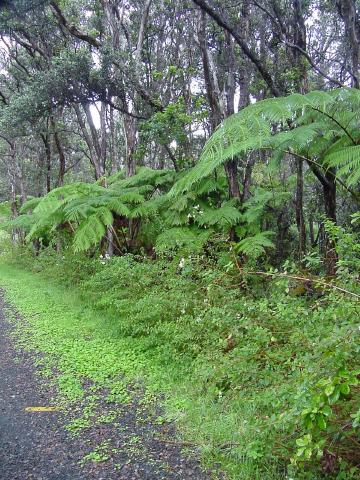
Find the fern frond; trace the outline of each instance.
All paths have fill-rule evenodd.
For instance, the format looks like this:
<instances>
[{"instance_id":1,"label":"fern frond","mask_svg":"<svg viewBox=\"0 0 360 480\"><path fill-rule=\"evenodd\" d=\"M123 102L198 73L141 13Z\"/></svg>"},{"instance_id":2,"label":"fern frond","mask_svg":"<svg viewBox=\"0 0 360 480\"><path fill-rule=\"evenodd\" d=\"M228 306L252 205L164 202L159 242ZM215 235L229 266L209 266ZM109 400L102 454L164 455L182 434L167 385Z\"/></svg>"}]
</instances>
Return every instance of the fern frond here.
<instances>
[{"instance_id":1,"label":"fern frond","mask_svg":"<svg viewBox=\"0 0 360 480\"><path fill-rule=\"evenodd\" d=\"M106 227L113 224L113 217L111 211L104 207L102 207L94 214L89 216L80 226L76 231L73 243L73 247L76 252L85 251L99 243L106 233Z\"/></svg>"},{"instance_id":2,"label":"fern frond","mask_svg":"<svg viewBox=\"0 0 360 480\"><path fill-rule=\"evenodd\" d=\"M197 216L195 221L198 225L203 226L217 226L223 229L225 228L228 229L236 225L241 221L242 217L240 212L231 202L227 202L220 207L215 209L209 208L202 214Z\"/></svg>"},{"instance_id":3,"label":"fern frond","mask_svg":"<svg viewBox=\"0 0 360 480\"><path fill-rule=\"evenodd\" d=\"M268 238L275 233L271 231L264 231L252 236L247 237L242 240L236 244L234 248L236 252L247 256L247 257L255 259L266 253L266 248L270 248L272 249L275 247L273 242Z\"/></svg>"},{"instance_id":4,"label":"fern frond","mask_svg":"<svg viewBox=\"0 0 360 480\"><path fill-rule=\"evenodd\" d=\"M145 201L145 197L137 191L133 191L128 189L124 189L126 190L120 191L115 193L119 200L120 201L124 203L132 204L137 205L135 204L140 204Z\"/></svg>"},{"instance_id":5,"label":"fern frond","mask_svg":"<svg viewBox=\"0 0 360 480\"><path fill-rule=\"evenodd\" d=\"M149 185L156 186L162 185L163 183L170 182L174 175L174 172L167 170L155 170L148 167L140 167L135 175L119 181L114 184L122 188L126 188L130 187L139 186Z\"/></svg>"},{"instance_id":6,"label":"fern frond","mask_svg":"<svg viewBox=\"0 0 360 480\"><path fill-rule=\"evenodd\" d=\"M360 145L356 145L354 146L350 146L332 151L332 152L325 156L324 160L329 166L334 167L338 169L338 175L346 177L346 182L348 186L355 185L360 179Z\"/></svg>"},{"instance_id":7,"label":"fern frond","mask_svg":"<svg viewBox=\"0 0 360 480\"><path fill-rule=\"evenodd\" d=\"M29 199L21 206L20 210L20 214L26 213L30 211L30 210L34 210L40 202L41 201L41 197L34 197Z\"/></svg>"},{"instance_id":8,"label":"fern frond","mask_svg":"<svg viewBox=\"0 0 360 480\"><path fill-rule=\"evenodd\" d=\"M179 228L173 228L164 232L157 237L155 245L155 250L159 253L164 253L170 250L177 250L183 248L189 248L193 252L197 252L201 251L203 247L208 240L212 232L211 230L202 230L192 227L181 227Z\"/></svg>"},{"instance_id":9,"label":"fern frond","mask_svg":"<svg viewBox=\"0 0 360 480\"><path fill-rule=\"evenodd\" d=\"M160 209L164 207L167 204L168 200L165 196L157 196L152 199L148 200L137 206L129 213L129 218L148 218L155 215L159 213Z\"/></svg>"},{"instance_id":10,"label":"fern frond","mask_svg":"<svg viewBox=\"0 0 360 480\"><path fill-rule=\"evenodd\" d=\"M349 123L351 116L347 114L341 115L339 106L342 102L343 110L354 101L360 103L359 93L349 89L337 89L331 92L314 91L305 95L297 94L286 97L267 99L248 106L240 112L225 119L205 145L199 161L196 166L177 182L170 191L170 196L174 197L183 193L194 187L197 182L210 176L220 165L229 160L253 150L291 148L298 152L308 148L319 138L324 137L331 141L345 134L349 136L348 130L341 122ZM293 128L288 129L291 123Z\"/></svg>"},{"instance_id":11,"label":"fern frond","mask_svg":"<svg viewBox=\"0 0 360 480\"><path fill-rule=\"evenodd\" d=\"M33 215L23 214L24 215L20 215L13 219L8 220L4 222L1 222L0 227L0 228L8 231L14 229L18 228L23 230L26 232L30 231L30 230L36 222L37 220Z\"/></svg>"},{"instance_id":12,"label":"fern frond","mask_svg":"<svg viewBox=\"0 0 360 480\"><path fill-rule=\"evenodd\" d=\"M120 198L114 197L110 197L106 203L103 205L108 209L113 212L121 216L128 217L130 216L130 210L128 206L124 204L122 200Z\"/></svg>"},{"instance_id":13,"label":"fern frond","mask_svg":"<svg viewBox=\"0 0 360 480\"><path fill-rule=\"evenodd\" d=\"M165 225L170 228L172 227L179 226L184 226L188 225L189 221L189 215L186 211L182 211L182 212L171 209L169 209L163 216Z\"/></svg>"}]
</instances>

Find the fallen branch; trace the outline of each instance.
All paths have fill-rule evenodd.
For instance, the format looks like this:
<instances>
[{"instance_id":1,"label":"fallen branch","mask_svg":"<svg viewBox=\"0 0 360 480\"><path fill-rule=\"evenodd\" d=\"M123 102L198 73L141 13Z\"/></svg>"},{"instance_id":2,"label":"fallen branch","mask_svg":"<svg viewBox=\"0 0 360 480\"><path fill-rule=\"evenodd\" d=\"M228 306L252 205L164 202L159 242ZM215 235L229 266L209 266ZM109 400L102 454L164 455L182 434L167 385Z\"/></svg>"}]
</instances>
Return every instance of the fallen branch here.
<instances>
[{"instance_id":1,"label":"fallen branch","mask_svg":"<svg viewBox=\"0 0 360 480\"><path fill-rule=\"evenodd\" d=\"M268 277L275 277L286 278L306 282L315 283L325 289L338 291L356 298L358 300L360 300L360 295L323 280L317 277L311 278L298 275L294 275L281 272L269 272L246 270L242 269L234 255L236 265L239 271L243 275L252 275Z\"/></svg>"}]
</instances>

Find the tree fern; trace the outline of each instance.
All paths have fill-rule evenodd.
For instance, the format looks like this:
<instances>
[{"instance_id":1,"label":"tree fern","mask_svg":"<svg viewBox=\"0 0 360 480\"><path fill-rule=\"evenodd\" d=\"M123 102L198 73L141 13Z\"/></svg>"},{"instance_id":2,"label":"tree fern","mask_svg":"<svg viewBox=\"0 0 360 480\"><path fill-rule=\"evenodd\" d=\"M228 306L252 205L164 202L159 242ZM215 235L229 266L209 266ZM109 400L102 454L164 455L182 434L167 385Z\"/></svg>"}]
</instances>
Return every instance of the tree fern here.
<instances>
[{"instance_id":1,"label":"tree fern","mask_svg":"<svg viewBox=\"0 0 360 480\"><path fill-rule=\"evenodd\" d=\"M21 226L26 226L28 240L45 235L50 235L57 231L57 235L66 226L66 230L74 232L73 246L76 251L86 250L100 242L107 230L113 223L115 214L119 217L128 219L139 218L146 220L159 214L160 210L165 208L170 199L161 194L163 190L167 190L176 173L166 170L158 171L143 167L131 179L125 178L123 174L115 175L109 178L103 178L92 184L79 182L54 189L43 198L30 200L23 208L23 214L18 217L17 224Z\"/></svg>"},{"instance_id":2,"label":"tree fern","mask_svg":"<svg viewBox=\"0 0 360 480\"><path fill-rule=\"evenodd\" d=\"M342 88L327 92L314 91L304 95L296 94L285 97L267 99L248 106L240 112L224 120L206 144L197 165L178 181L170 191L171 196L179 195L193 188L194 184L209 176L221 165L228 160L250 151L262 149L283 150L290 150L295 153L301 153L307 149L311 149L312 144L324 137L331 143L345 136L354 144L360 137L358 130L358 123L360 99L360 92L355 89ZM340 157L345 163L344 167L341 171L341 160L337 165L342 173L351 172L350 183L354 183L358 177L354 171L358 169L356 150L342 153Z\"/></svg>"}]
</instances>

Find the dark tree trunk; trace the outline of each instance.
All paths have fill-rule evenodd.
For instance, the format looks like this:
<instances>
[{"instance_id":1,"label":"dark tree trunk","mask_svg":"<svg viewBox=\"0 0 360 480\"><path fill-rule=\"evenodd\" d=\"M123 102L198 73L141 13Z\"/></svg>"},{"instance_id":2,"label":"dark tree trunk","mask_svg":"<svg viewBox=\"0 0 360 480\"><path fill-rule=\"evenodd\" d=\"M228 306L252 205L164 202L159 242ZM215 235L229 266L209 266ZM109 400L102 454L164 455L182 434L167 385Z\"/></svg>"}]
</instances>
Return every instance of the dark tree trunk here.
<instances>
[{"instance_id":1,"label":"dark tree trunk","mask_svg":"<svg viewBox=\"0 0 360 480\"><path fill-rule=\"evenodd\" d=\"M46 166L46 191L48 194L51 190L51 149L49 137L48 133L44 134L40 134L44 145L45 152Z\"/></svg>"},{"instance_id":2,"label":"dark tree trunk","mask_svg":"<svg viewBox=\"0 0 360 480\"><path fill-rule=\"evenodd\" d=\"M243 180L243 189L241 198L242 202L244 202L249 199L250 195L250 191L251 183L252 173L256 158L254 153L250 153L249 155L248 153Z\"/></svg>"},{"instance_id":3,"label":"dark tree trunk","mask_svg":"<svg viewBox=\"0 0 360 480\"><path fill-rule=\"evenodd\" d=\"M345 28L345 32L350 50L352 73L352 86L356 88L360 88L359 68L360 58L360 23L356 11L356 4L355 0L338 0L337 3L339 12L344 22Z\"/></svg>"},{"instance_id":4,"label":"dark tree trunk","mask_svg":"<svg viewBox=\"0 0 360 480\"><path fill-rule=\"evenodd\" d=\"M309 167L320 182L323 188L324 208L326 217L333 222L336 223L336 169L330 168L324 173L312 162L308 162ZM324 258L326 272L330 275L334 275L336 272L337 255L333 244L326 234L323 244Z\"/></svg>"},{"instance_id":5,"label":"dark tree trunk","mask_svg":"<svg viewBox=\"0 0 360 480\"><path fill-rule=\"evenodd\" d=\"M327 181L323 186L324 202L325 213L327 218L336 224L336 189L335 172L330 168L325 174ZM325 241L325 265L327 274L333 276L336 274L336 266L338 258L335 248L334 242L331 239L328 234L326 234Z\"/></svg>"},{"instance_id":6,"label":"dark tree trunk","mask_svg":"<svg viewBox=\"0 0 360 480\"><path fill-rule=\"evenodd\" d=\"M236 159L232 160L230 160L225 163L224 166L227 178L228 184L229 193L229 197L232 198L240 199L241 195L238 180L238 174L237 169L238 163Z\"/></svg>"},{"instance_id":7,"label":"dark tree trunk","mask_svg":"<svg viewBox=\"0 0 360 480\"><path fill-rule=\"evenodd\" d=\"M327 183L323 186L324 200L324 204L326 217L336 223L336 190L335 171L332 169L328 169L325 174L325 179L326 177Z\"/></svg>"},{"instance_id":8,"label":"dark tree trunk","mask_svg":"<svg viewBox=\"0 0 360 480\"><path fill-rule=\"evenodd\" d=\"M280 210L277 216L277 224L276 247L276 253L277 263L280 265L288 254L288 244L287 239L291 223L291 219L289 217L289 211L285 208Z\"/></svg>"},{"instance_id":9,"label":"dark tree trunk","mask_svg":"<svg viewBox=\"0 0 360 480\"><path fill-rule=\"evenodd\" d=\"M58 151L59 157L59 170L57 184L58 188L64 184L64 179L66 168L66 160L64 151L60 137L58 132L57 129L56 123L53 117L50 117L51 124L53 131L54 139L57 151Z\"/></svg>"},{"instance_id":10,"label":"dark tree trunk","mask_svg":"<svg viewBox=\"0 0 360 480\"><path fill-rule=\"evenodd\" d=\"M296 191L295 207L296 213L296 221L299 234L299 260L301 261L303 257L306 253L306 230L303 209L303 161L298 159L296 161L297 182Z\"/></svg>"},{"instance_id":11,"label":"dark tree trunk","mask_svg":"<svg viewBox=\"0 0 360 480\"><path fill-rule=\"evenodd\" d=\"M299 236L299 259L301 262L306 252L306 229L304 215L303 196L304 198L303 165L303 161L300 159L296 159L296 172L297 178L296 187L295 206L296 220ZM306 52L307 45L306 38L306 29L304 20L302 0L293 0L293 43ZM297 49L292 50L294 66L298 71L298 77L295 83L296 89L305 94L307 90L307 77L306 66L301 54Z\"/></svg>"},{"instance_id":12,"label":"dark tree trunk","mask_svg":"<svg viewBox=\"0 0 360 480\"><path fill-rule=\"evenodd\" d=\"M311 246L313 247L317 244L315 242L314 229L313 217L312 213L310 213L309 218L309 237Z\"/></svg>"},{"instance_id":13,"label":"dark tree trunk","mask_svg":"<svg viewBox=\"0 0 360 480\"><path fill-rule=\"evenodd\" d=\"M252 66L246 57L242 57L242 67L240 68L238 73L239 77L238 81L240 90L238 107L239 111L249 105L250 101L250 93L251 73ZM253 168L255 164L256 156L254 152L246 155L242 162L243 168L242 194L241 199L242 202L246 201L250 196L250 191ZM250 5L248 2L244 2L241 9L241 33L243 40L247 42L249 37L250 15ZM261 156L263 152L259 152L258 155Z\"/></svg>"}]
</instances>

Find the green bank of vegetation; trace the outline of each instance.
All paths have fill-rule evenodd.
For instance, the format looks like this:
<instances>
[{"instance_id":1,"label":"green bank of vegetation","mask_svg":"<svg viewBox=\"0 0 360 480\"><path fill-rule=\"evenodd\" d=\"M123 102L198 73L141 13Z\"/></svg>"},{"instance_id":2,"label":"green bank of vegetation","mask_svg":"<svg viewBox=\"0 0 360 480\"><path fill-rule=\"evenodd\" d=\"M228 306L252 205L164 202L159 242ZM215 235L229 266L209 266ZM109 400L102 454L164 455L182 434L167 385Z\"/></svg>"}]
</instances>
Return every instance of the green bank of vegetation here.
<instances>
[{"instance_id":1,"label":"green bank of vegetation","mask_svg":"<svg viewBox=\"0 0 360 480\"><path fill-rule=\"evenodd\" d=\"M2 249L1 280L29 322L17 332L22 341L45 354L44 372L56 363L60 395L71 402L88 395L84 386L91 379L99 396L105 387L121 402L127 402L127 384L142 377L149 395L164 393L166 414L178 422L184 441L199 447L205 464L223 471L228 479L359 479L359 299L360 102L358 52L360 24L356 2L285 2L275 1L223 6L221 1L183 1L179 10L170 2L140 2L39 2L30 9L18 2L1 10L2 49L0 165L6 180L1 183ZM73 428L85 427L94 417L81 414Z\"/></svg>"}]
</instances>

